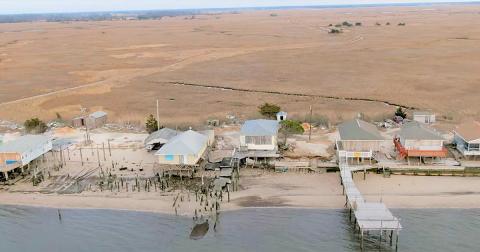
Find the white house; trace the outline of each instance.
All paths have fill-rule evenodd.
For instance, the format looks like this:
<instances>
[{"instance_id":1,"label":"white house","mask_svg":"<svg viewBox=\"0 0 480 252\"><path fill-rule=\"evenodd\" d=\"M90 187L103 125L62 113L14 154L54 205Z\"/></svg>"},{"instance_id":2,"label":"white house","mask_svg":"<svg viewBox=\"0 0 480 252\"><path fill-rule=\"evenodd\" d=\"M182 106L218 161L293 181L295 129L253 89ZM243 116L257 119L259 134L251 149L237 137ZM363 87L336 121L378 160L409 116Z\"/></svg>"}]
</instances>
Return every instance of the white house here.
<instances>
[{"instance_id":1,"label":"white house","mask_svg":"<svg viewBox=\"0 0 480 252\"><path fill-rule=\"evenodd\" d=\"M196 165L204 155L206 151L208 146L209 138L206 136L192 130L188 130L172 138L157 151L155 155L159 157L159 164L182 165Z\"/></svg>"},{"instance_id":2,"label":"white house","mask_svg":"<svg viewBox=\"0 0 480 252\"><path fill-rule=\"evenodd\" d=\"M240 146L249 150L277 150L278 148L277 142L278 138L278 133L280 126L278 121L272 120L259 119L257 120L251 120L247 121L242 125L240 133Z\"/></svg>"},{"instance_id":3,"label":"white house","mask_svg":"<svg viewBox=\"0 0 480 252\"><path fill-rule=\"evenodd\" d=\"M456 145L457 150L467 157L471 157L480 156L480 122L476 121L470 121L457 126L454 130L454 142Z\"/></svg>"},{"instance_id":4,"label":"white house","mask_svg":"<svg viewBox=\"0 0 480 252\"><path fill-rule=\"evenodd\" d=\"M49 137L41 135L26 135L18 138L9 142L6 142L0 145L0 171L4 172L5 177L8 178L7 172L20 167L27 165L32 161L38 158L44 154L52 150L52 141Z\"/></svg>"},{"instance_id":5,"label":"white house","mask_svg":"<svg viewBox=\"0 0 480 252\"><path fill-rule=\"evenodd\" d=\"M430 124L435 123L436 119L435 114L431 112L425 111L414 111L413 114L413 120L418 122L423 123Z\"/></svg>"}]
</instances>

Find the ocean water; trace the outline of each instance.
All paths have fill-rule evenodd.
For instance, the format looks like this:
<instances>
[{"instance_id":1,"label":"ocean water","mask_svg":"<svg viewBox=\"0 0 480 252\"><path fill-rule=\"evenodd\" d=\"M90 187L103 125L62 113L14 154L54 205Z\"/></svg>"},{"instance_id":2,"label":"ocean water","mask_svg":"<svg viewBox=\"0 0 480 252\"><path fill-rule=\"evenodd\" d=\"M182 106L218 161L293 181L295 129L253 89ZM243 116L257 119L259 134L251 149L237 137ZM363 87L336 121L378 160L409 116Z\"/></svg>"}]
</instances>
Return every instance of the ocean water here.
<instances>
[{"instance_id":1,"label":"ocean water","mask_svg":"<svg viewBox=\"0 0 480 252\"><path fill-rule=\"evenodd\" d=\"M116 251L273 251L360 251L360 243L348 221L348 213L344 210L287 209L269 208L247 209L222 213L215 232L212 228L202 240L190 240L189 235L194 223L190 218L151 213L108 210L61 209L62 219L59 221L57 209L8 206L0 206L0 251L20 252L37 251L70 251L77 252ZM394 214L400 217L404 228L400 233L398 251L480 251L480 209L393 209ZM365 251L375 250L394 251L385 241L379 248L378 237L366 238Z\"/></svg>"}]
</instances>

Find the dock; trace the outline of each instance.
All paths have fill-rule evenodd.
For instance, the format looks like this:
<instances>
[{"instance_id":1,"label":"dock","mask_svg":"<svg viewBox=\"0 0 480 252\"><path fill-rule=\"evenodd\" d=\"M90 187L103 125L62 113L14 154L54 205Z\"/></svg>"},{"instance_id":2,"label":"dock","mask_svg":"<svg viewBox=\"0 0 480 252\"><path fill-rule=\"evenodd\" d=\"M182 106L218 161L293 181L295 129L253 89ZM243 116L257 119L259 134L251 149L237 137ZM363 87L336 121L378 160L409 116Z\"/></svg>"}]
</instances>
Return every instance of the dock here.
<instances>
[{"instance_id":1,"label":"dock","mask_svg":"<svg viewBox=\"0 0 480 252\"><path fill-rule=\"evenodd\" d=\"M361 242L361 248L363 251L364 243L364 236L370 234L370 232L379 234L379 246L381 243L383 238L385 237L385 242L389 241L391 247L395 236L395 249L398 250L398 243L399 233L402 228L399 218L395 217L386 206L383 202L368 202L365 200L353 181L352 173L356 171L364 171L364 167L349 166L347 162L340 161L339 165L340 169L341 182L343 187L343 194L345 195L346 201L345 205L349 211L349 218L351 222L354 216L354 229L356 234L358 226Z\"/></svg>"}]
</instances>

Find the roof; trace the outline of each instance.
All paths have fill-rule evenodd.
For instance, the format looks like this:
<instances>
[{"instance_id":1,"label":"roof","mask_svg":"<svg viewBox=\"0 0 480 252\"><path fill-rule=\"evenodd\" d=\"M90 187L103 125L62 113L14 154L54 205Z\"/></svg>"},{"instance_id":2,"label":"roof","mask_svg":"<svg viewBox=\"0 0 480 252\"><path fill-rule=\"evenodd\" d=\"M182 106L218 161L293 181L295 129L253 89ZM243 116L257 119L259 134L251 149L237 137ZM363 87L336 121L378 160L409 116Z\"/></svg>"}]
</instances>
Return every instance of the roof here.
<instances>
[{"instance_id":1,"label":"roof","mask_svg":"<svg viewBox=\"0 0 480 252\"><path fill-rule=\"evenodd\" d=\"M454 131L459 135L466 141L472 141L480 139L480 122L476 121L470 121L465 123L464 123L457 126L456 127Z\"/></svg>"},{"instance_id":2,"label":"roof","mask_svg":"<svg viewBox=\"0 0 480 252\"><path fill-rule=\"evenodd\" d=\"M184 155L197 154L204 148L208 141L207 137L197 132L190 130L182 133L174 137L167 143L160 148L156 153L156 155Z\"/></svg>"},{"instance_id":3,"label":"roof","mask_svg":"<svg viewBox=\"0 0 480 252\"><path fill-rule=\"evenodd\" d=\"M91 113L89 116L89 117L98 118L102 117L107 115L107 113L103 111L98 111Z\"/></svg>"},{"instance_id":4,"label":"roof","mask_svg":"<svg viewBox=\"0 0 480 252\"><path fill-rule=\"evenodd\" d=\"M286 116L287 114L287 112L283 111L278 112L276 115L279 116Z\"/></svg>"},{"instance_id":5,"label":"roof","mask_svg":"<svg viewBox=\"0 0 480 252\"><path fill-rule=\"evenodd\" d=\"M399 135L402 139L417 140L444 140L437 131L432 128L427 126L428 125L421 124L415 121L412 121L407 123L403 125L399 133Z\"/></svg>"},{"instance_id":6,"label":"roof","mask_svg":"<svg viewBox=\"0 0 480 252\"><path fill-rule=\"evenodd\" d=\"M341 140L377 140L379 141L384 139L378 130L375 125L371 124L359 119L354 119L343 123L339 125L339 132Z\"/></svg>"},{"instance_id":7,"label":"roof","mask_svg":"<svg viewBox=\"0 0 480 252\"><path fill-rule=\"evenodd\" d=\"M415 116L424 116L428 115L426 116L434 115L434 113L433 112L425 111L414 111L413 114Z\"/></svg>"},{"instance_id":8,"label":"roof","mask_svg":"<svg viewBox=\"0 0 480 252\"><path fill-rule=\"evenodd\" d=\"M163 128L159 130L152 133L146 138L144 142L146 145L158 143L165 143L169 141L171 139L179 134L181 132L168 128Z\"/></svg>"},{"instance_id":9,"label":"roof","mask_svg":"<svg viewBox=\"0 0 480 252\"><path fill-rule=\"evenodd\" d=\"M38 146L42 146L48 144L49 141L50 143L50 138L46 136L40 135L24 135L12 141L4 143L0 146L0 153L23 153L31 150L38 147Z\"/></svg>"},{"instance_id":10,"label":"roof","mask_svg":"<svg viewBox=\"0 0 480 252\"><path fill-rule=\"evenodd\" d=\"M251 120L247 121L242 125L241 130L241 135L252 136L272 136L277 135L278 131L280 127L278 121L274 120L271 120L260 119L256 120Z\"/></svg>"}]
</instances>

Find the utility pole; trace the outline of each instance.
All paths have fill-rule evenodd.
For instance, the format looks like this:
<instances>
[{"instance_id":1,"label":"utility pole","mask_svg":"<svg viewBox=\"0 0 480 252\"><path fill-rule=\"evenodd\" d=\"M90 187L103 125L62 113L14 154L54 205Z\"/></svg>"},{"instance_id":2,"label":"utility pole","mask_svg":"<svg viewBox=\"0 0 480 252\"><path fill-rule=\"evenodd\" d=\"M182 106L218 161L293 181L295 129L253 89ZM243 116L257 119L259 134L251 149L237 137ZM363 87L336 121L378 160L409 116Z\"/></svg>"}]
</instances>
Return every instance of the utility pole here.
<instances>
[{"instance_id":1,"label":"utility pole","mask_svg":"<svg viewBox=\"0 0 480 252\"><path fill-rule=\"evenodd\" d=\"M310 104L310 112L309 127L309 141L311 140L312 126L312 107Z\"/></svg>"},{"instance_id":2,"label":"utility pole","mask_svg":"<svg viewBox=\"0 0 480 252\"><path fill-rule=\"evenodd\" d=\"M159 101L157 98L156 103L156 109L157 125L157 130L160 130L159 115Z\"/></svg>"}]
</instances>

